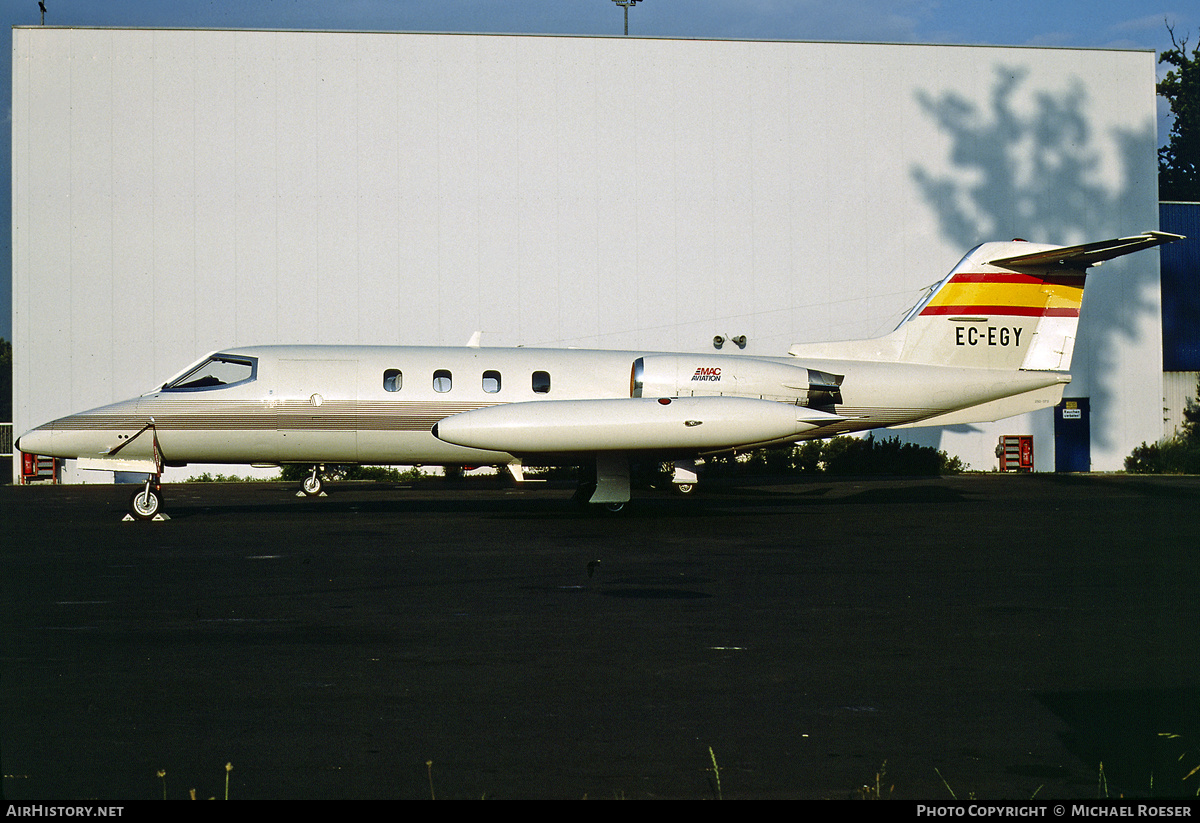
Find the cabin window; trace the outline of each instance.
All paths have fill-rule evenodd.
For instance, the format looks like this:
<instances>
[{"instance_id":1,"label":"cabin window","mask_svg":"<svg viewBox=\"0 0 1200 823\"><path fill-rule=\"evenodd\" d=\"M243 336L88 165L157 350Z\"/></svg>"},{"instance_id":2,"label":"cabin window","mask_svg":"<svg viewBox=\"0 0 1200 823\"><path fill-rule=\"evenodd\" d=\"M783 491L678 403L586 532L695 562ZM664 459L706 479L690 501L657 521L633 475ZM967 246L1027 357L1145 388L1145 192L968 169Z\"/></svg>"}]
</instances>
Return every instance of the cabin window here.
<instances>
[{"instance_id":1,"label":"cabin window","mask_svg":"<svg viewBox=\"0 0 1200 823\"><path fill-rule=\"evenodd\" d=\"M536 393L549 393L551 384L549 372L543 371L535 371L532 375L532 390Z\"/></svg>"},{"instance_id":2,"label":"cabin window","mask_svg":"<svg viewBox=\"0 0 1200 823\"><path fill-rule=\"evenodd\" d=\"M198 391L222 388L253 380L256 376L257 358L219 354L215 354L186 373L163 386L163 391Z\"/></svg>"},{"instance_id":3,"label":"cabin window","mask_svg":"<svg viewBox=\"0 0 1200 823\"><path fill-rule=\"evenodd\" d=\"M496 393L500 391L501 383L501 377L500 372L493 370L488 370L483 373L482 380L482 387L484 392L489 393Z\"/></svg>"},{"instance_id":4,"label":"cabin window","mask_svg":"<svg viewBox=\"0 0 1200 823\"><path fill-rule=\"evenodd\" d=\"M452 376L449 370L440 369L434 372L433 381L433 389L437 392L441 393L450 392L452 385Z\"/></svg>"},{"instance_id":5,"label":"cabin window","mask_svg":"<svg viewBox=\"0 0 1200 823\"><path fill-rule=\"evenodd\" d=\"M383 375L383 388L389 392L398 392L402 387L402 372L397 369L386 369Z\"/></svg>"}]
</instances>

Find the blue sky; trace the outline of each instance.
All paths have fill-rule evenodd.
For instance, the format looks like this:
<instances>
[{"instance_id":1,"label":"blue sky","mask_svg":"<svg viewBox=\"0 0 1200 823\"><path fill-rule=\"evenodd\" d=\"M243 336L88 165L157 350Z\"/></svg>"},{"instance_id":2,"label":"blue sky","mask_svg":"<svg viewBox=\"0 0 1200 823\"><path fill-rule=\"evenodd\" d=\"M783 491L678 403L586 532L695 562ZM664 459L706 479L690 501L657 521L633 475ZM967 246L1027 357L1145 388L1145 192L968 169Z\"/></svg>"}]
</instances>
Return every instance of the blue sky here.
<instances>
[{"instance_id":1,"label":"blue sky","mask_svg":"<svg viewBox=\"0 0 1200 823\"><path fill-rule=\"evenodd\" d=\"M631 36L661 37L936 43L1163 50L1171 46L1165 20L1194 45L1200 37L1200 8L1192 0L1092 2L1081 0L851 0L839 3L826 0L641 0L629 13ZM624 11L610 0L273 0L121 0L45 0L47 26L100 26L420 31L602 35L622 35ZM0 236L0 336L11 340L11 230ZM38 0L2 0L6 53L11 54L11 26L40 24ZM5 136L0 171L0 224L11 226L11 139ZM11 125L11 58L0 60L0 91L7 130ZM1166 121L1160 117L1160 141L1165 140Z\"/></svg>"}]
</instances>

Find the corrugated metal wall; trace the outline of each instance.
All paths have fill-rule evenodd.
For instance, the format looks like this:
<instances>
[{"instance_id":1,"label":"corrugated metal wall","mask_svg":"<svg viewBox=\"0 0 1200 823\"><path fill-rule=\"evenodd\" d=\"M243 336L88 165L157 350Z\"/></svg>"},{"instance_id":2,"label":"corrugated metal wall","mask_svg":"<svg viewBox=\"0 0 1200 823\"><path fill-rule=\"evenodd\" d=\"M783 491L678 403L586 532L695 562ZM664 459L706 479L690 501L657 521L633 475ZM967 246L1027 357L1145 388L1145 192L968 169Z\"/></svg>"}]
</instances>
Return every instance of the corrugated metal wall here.
<instances>
[{"instance_id":1,"label":"corrugated metal wall","mask_svg":"<svg viewBox=\"0 0 1200 823\"><path fill-rule=\"evenodd\" d=\"M1164 372L1164 399L1163 406L1164 426L1163 437L1170 437L1177 433L1184 422L1183 411L1189 403L1197 398L1197 383L1200 378L1200 371L1188 371L1184 372Z\"/></svg>"},{"instance_id":2,"label":"corrugated metal wall","mask_svg":"<svg viewBox=\"0 0 1200 823\"><path fill-rule=\"evenodd\" d=\"M1200 203L1160 203L1160 228L1164 231L1185 235L1186 240L1166 245L1161 250L1163 368L1165 372L1200 372Z\"/></svg>"}]
</instances>

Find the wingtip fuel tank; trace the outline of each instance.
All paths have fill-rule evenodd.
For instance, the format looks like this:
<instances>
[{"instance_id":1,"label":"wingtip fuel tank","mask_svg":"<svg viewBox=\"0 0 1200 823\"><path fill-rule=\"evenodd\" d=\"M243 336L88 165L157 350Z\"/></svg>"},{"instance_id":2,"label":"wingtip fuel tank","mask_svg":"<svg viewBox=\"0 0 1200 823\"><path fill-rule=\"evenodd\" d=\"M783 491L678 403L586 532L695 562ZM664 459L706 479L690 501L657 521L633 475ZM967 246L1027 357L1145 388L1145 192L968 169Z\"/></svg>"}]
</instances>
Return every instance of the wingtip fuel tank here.
<instances>
[{"instance_id":1,"label":"wingtip fuel tank","mask_svg":"<svg viewBox=\"0 0 1200 823\"><path fill-rule=\"evenodd\" d=\"M524 402L480 408L446 417L432 428L437 438L456 445L521 454L654 450L659 451L724 449L786 439L844 419L837 415L806 407L746 397L700 396L692 397L636 398Z\"/></svg>"}]
</instances>

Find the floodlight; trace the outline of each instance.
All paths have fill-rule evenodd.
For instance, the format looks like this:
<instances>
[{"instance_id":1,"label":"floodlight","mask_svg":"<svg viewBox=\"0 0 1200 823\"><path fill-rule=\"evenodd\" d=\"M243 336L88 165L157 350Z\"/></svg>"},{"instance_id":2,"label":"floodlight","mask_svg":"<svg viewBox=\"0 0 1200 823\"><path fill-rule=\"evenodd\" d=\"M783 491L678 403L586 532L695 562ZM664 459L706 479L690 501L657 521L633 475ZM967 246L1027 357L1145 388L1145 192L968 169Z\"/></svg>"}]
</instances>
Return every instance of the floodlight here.
<instances>
[{"instance_id":1,"label":"floodlight","mask_svg":"<svg viewBox=\"0 0 1200 823\"><path fill-rule=\"evenodd\" d=\"M638 0L612 0L618 5L624 8L624 34L628 35L629 31L628 24L628 15L629 7L640 1Z\"/></svg>"}]
</instances>

